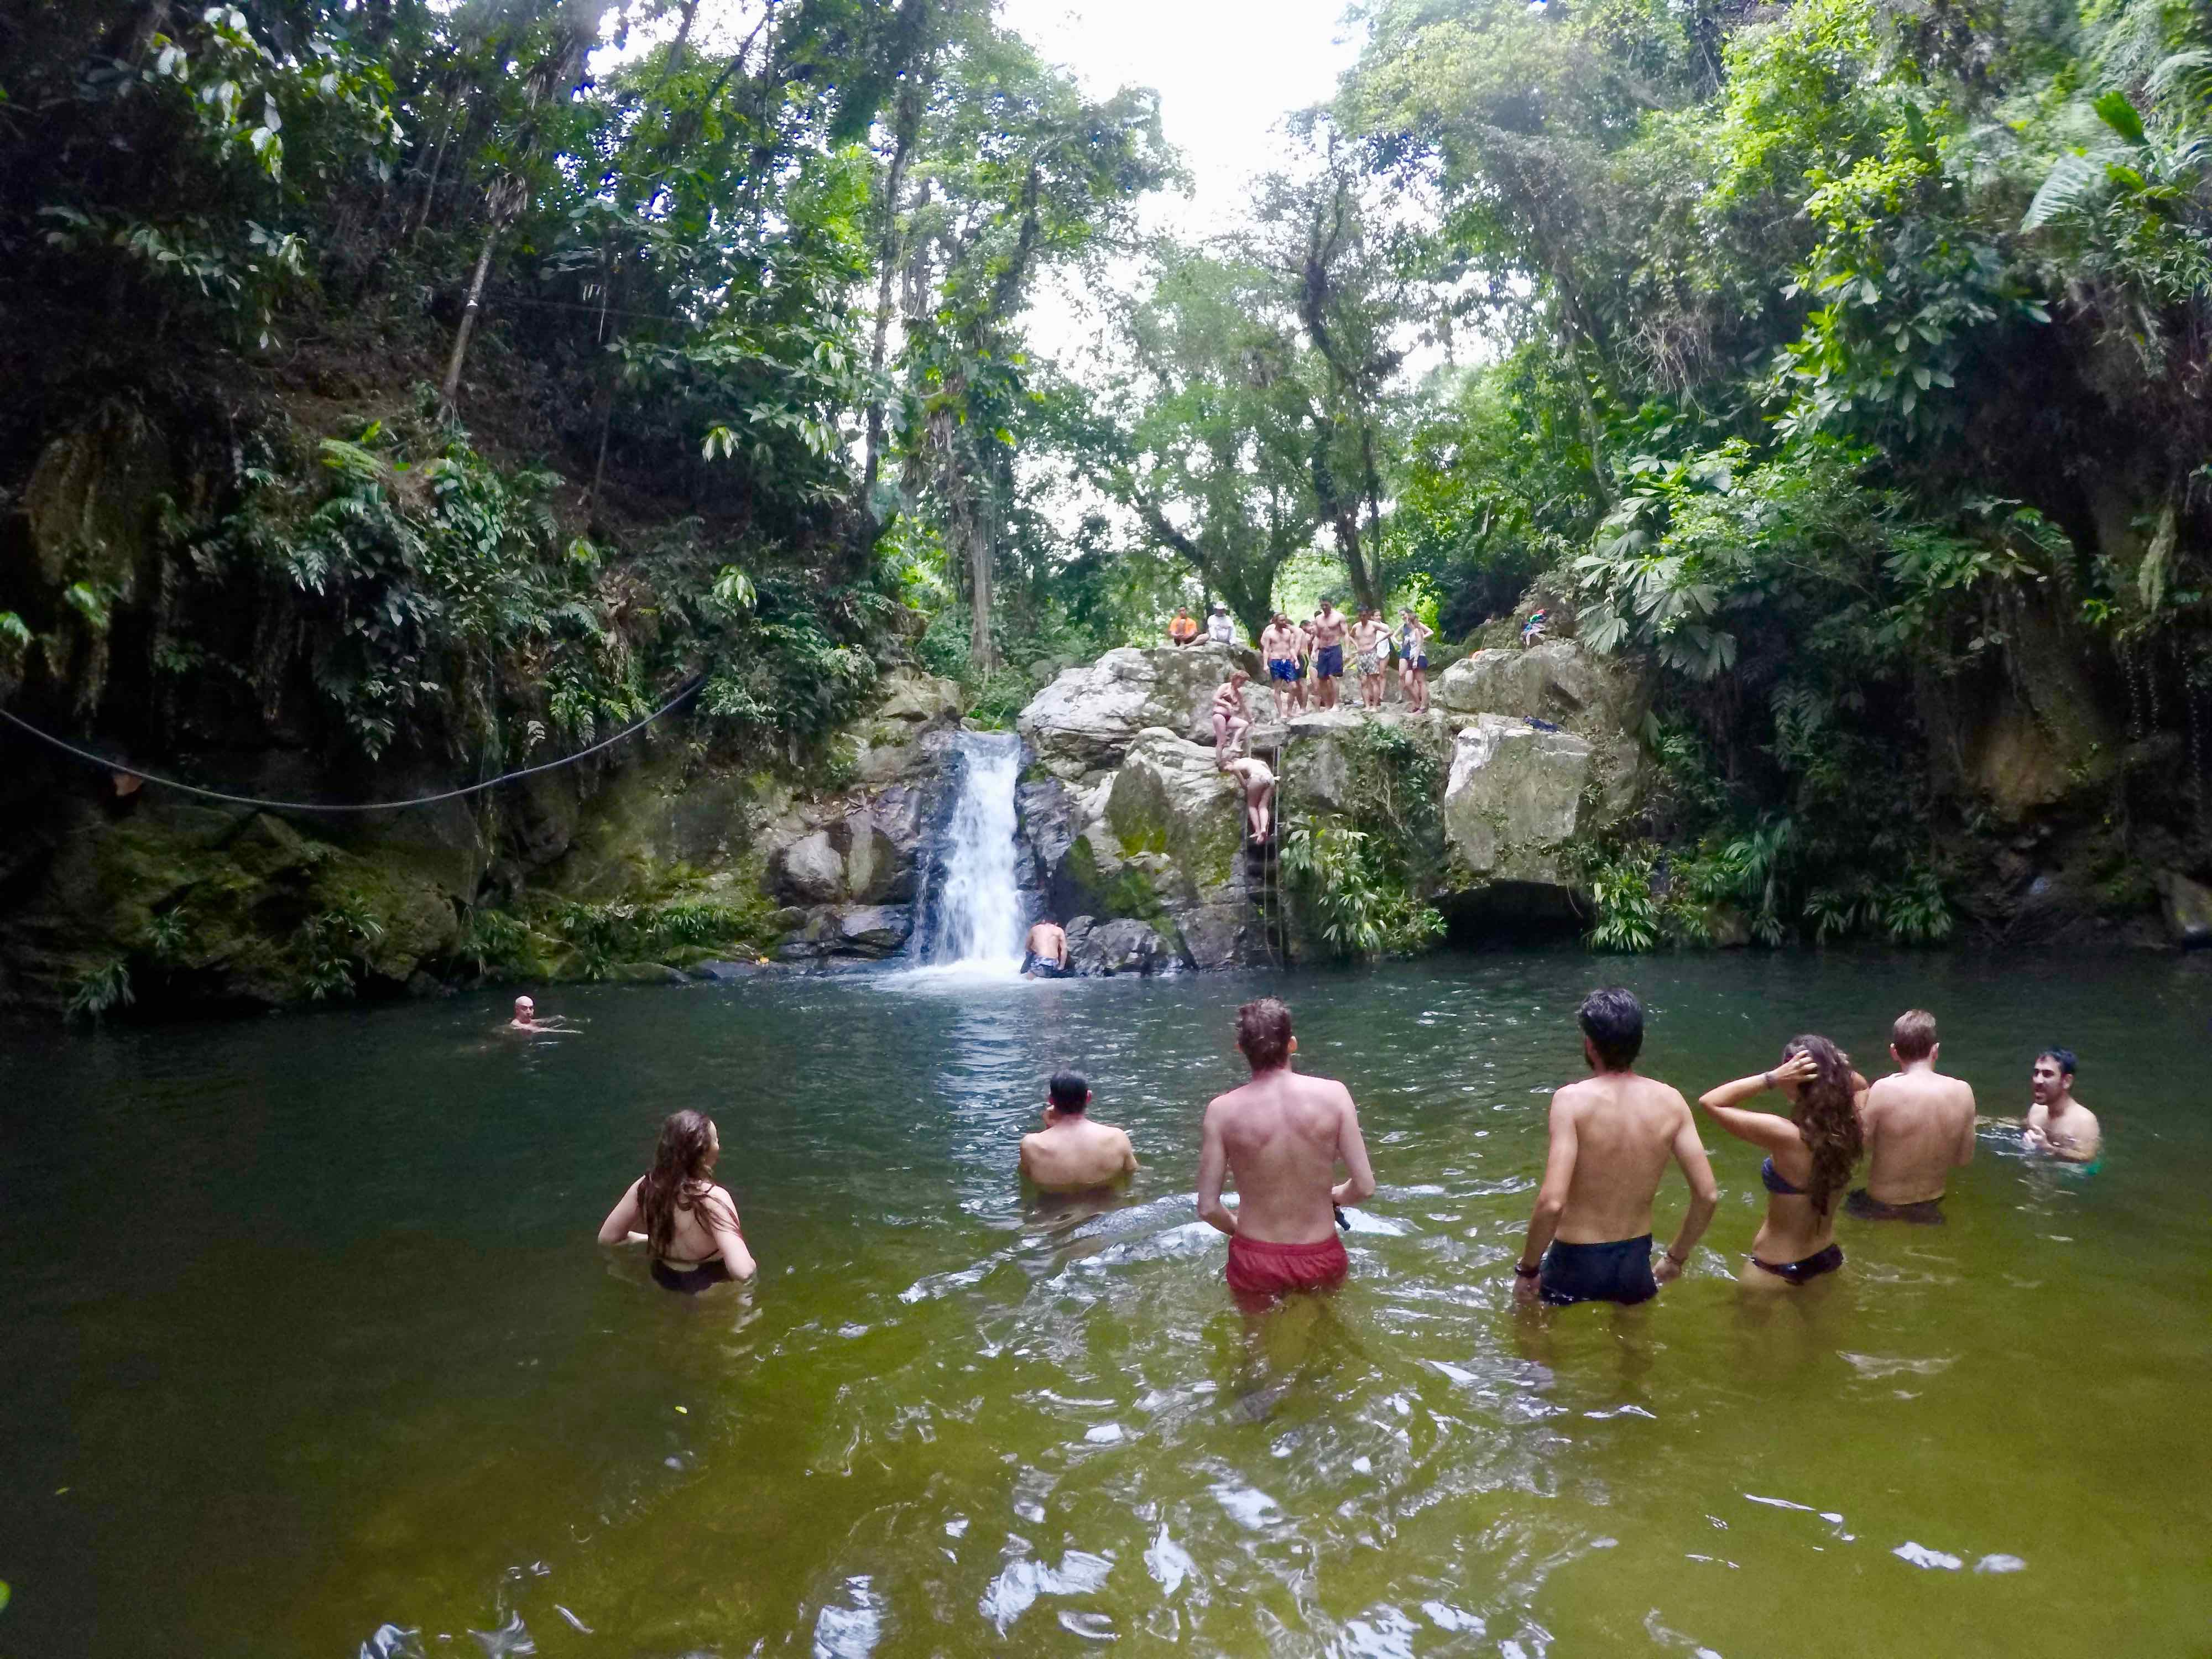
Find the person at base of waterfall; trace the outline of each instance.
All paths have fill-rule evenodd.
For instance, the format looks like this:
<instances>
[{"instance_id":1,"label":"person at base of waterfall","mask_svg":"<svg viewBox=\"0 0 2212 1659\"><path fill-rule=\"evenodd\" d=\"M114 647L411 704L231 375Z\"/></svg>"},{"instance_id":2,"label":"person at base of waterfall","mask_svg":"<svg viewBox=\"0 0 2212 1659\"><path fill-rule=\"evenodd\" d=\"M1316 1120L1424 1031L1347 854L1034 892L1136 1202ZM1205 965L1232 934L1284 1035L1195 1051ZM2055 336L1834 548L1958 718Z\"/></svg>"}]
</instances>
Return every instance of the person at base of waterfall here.
<instances>
[{"instance_id":1,"label":"person at base of waterfall","mask_svg":"<svg viewBox=\"0 0 2212 1659\"><path fill-rule=\"evenodd\" d=\"M1644 1011L1633 994L1613 987L1590 992L1578 1011L1584 1058L1595 1075L1558 1090L1551 1101L1548 1158L1516 1268L1516 1297L1559 1305L1591 1299L1633 1304L1647 1300L1679 1275L1716 1211L1717 1190L1689 1107L1679 1091L1633 1070L1644 1038ZM1651 1208L1669 1158L1681 1166L1692 1200L1674 1239L1658 1264L1652 1261Z\"/></svg>"},{"instance_id":2,"label":"person at base of waterfall","mask_svg":"<svg viewBox=\"0 0 2212 1659\"><path fill-rule=\"evenodd\" d=\"M1330 709L1337 706L1339 685L1344 672L1344 641L1350 625L1331 600L1324 599L1313 621L1316 687L1319 707Z\"/></svg>"},{"instance_id":3,"label":"person at base of waterfall","mask_svg":"<svg viewBox=\"0 0 2212 1659\"><path fill-rule=\"evenodd\" d=\"M1304 641L1285 614L1278 611L1272 617L1269 627L1263 632L1258 643L1267 670L1278 721L1287 720L1296 704Z\"/></svg>"},{"instance_id":4,"label":"person at base of waterfall","mask_svg":"<svg viewBox=\"0 0 2212 1659\"><path fill-rule=\"evenodd\" d=\"M1042 1193L1059 1194L1092 1192L1120 1182L1140 1167L1127 1135L1121 1128L1092 1121L1087 1112L1093 1096L1085 1078L1064 1070L1054 1074L1048 1081L1042 1129L1021 1139L1018 1164L1021 1176Z\"/></svg>"},{"instance_id":5,"label":"person at base of waterfall","mask_svg":"<svg viewBox=\"0 0 2212 1659\"><path fill-rule=\"evenodd\" d=\"M1936 1018L1926 1011L1911 1009L1894 1021L1889 1050L1899 1072L1874 1083L1865 1095L1860 1117L1869 1160L1867 1185L1847 1194L1844 1209L1855 1218L1941 1224L1948 1171L1970 1163L1974 1151L1977 1106L1971 1085L1935 1070L1940 1050Z\"/></svg>"},{"instance_id":6,"label":"person at base of waterfall","mask_svg":"<svg viewBox=\"0 0 2212 1659\"><path fill-rule=\"evenodd\" d=\"M1213 643L1226 645L1234 643L1235 632L1234 624L1226 605L1217 602L1211 607L1206 625L1206 637Z\"/></svg>"},{"instance_id":7,"label":"person at base of waterfall","mask_svg":"<svg viewBox=\"0 0 2212 1659\"><path fill-rule=\"evenodd\" d=\"M693 1295L715 1284L754 1278L757 1267L743 1238L737 1207L729 1193L709 1180L720 1153L719 1134L710 1117L688 1109L669 1116L663 1125L653 1167L630 1186L605 1218L597 1236L601 1245L642 1241L650 1253L652 1276L664 1287Z\"/></svg>"},{"instance_id":8,"label":"person at base of waterfall","mask_svg":"<svg viewBox=\"0 0 2212 1659\"><path fill-rule=\"evenodd\" d=\"M1271 833L1271 808L1276 787L1276 776L1264 763L1252 757L1218 761L1219 769L1236 777L1243 791L1246 807L1248 835L1254 844L1264 844Z\"/></svg>"},{"instance_id":9,"label":"person at base of waterfall","mask_svg":"<svg viewBox=\"0 0 2212 1659\"><path fill-rule=\"evenodd\" d=\"M1401 688L1408 710L1416 714L1425 713L1429 707L1426 673L1429 666L1426 643L1434 632L1419 621L1412 608L1404 608L1396 639Z\"/></svg>"},{"instance_id":10,"label":"person at base of waterfall","mask_svg":"<svg viewBox=\"0 0 2212 1659\"><path fill-rule=\"evenodd\" d=\"M1044 918L1031 927L1026 938L1022 972L1026 976L1048 978L1066 976L1069 970L1068 947L1065 930L1053 920Z\"/></svg>"},{"instance_id":11,"label":"person at base of waterfall","mask_svg":"<svg viewBox=\"0 0 2212 1659\"><path fill-rule=\"evenodd\" d=\"M1185 606L1178 608L1168 628L1168 636L1172 646L1183 647L1194 644L1200 635L1200 625Z\"/></svg>"},{"instance_id":12,"label":"person at base of waterfall","mask_svg":"<svg viewBox=\"0 0 2212 1659\"><path fill-rule=\"evenodd\" d=\"M1251 1071L1250 1081L1211 1101L1204 1116L1197 1186L1198 1214L1231 1240L1225 1279L1242 1306L1255 1311L1286 1291L1331 1287L1346 1275L1350 1261L1337 1232L1339 1206L1359 1203L1375 1192L1375 1182L1352 1096L1340 1081L1297 1074L1291 1066L1297 1048L1290 1010L1279 999L1264 998L1242 1006L1237 1018L1237 1042ZM1233 1178L1241 1202L1233 1211L1222 1200L1224 1178ZM1347 1172L1345 1182L1334 1181L1340 1160Z\"/></svg>"},{"instance_id":13,"label":"person at base of waterfall","mask_svg":"<svg viewBox=\"0 0 2212 1659\"><path fill-rule=\"evenodd\" d=\"M2032 1072L2033 1103L2023 1121L2023 1147L2028 1153L2051 1156L2063 1161L2083 1164L2094 1163L2102 1146L2099 1120L2071 1095L2078 1061L2071 1050L2053 1047L2038 1055Z\"/></svg>"},{"instance_id":14,"label":"person at base of waterfall","mask_svg":"<svg viewBox=\"0 0 2212 1659\"><path fill-rule=\"evenodd\" d=\"M1785 1044L1782 1063L1770 1071L1721 1085L1702 1096L1698 1104L1728 1133L1766 1152L1760 1175L1769 1195L1767 1211L1741 1276L1747 1287L1797 1287L1842 1267L1845 1257L1834 1239L1834 1212L1863 1148L1860 1091L1847 1057L1825 1037L1807 1034ZM1743 1109L1741 1103L1770 1089L1778 1089L1792 1103L1789 1115Z\"/></svg>"},{"instance_id":15,"label":"person at base of waterfall","mask_svg":"<svg viewBox=\"0 0 2212 1659\"><path fill-rule=\"evenodd\" d=\"M1361 683L1363 705L1370 711L1378 712L1382 708L1385 677L1383 659L1389 644L1390 632L1376 609L1363 609L1351 634Z\"/></svg>"},{"instance_id":16,"label":"person at base of waterfall","mask_svg":"<svg viewBox=\"0 0 2212 1659\"><path fill-rule=\"evenodd\" d=\"M1233 670L1229 678L1216 691L1212 703L1211 716L1218 756L1225 756L1239 750L1253 723L1243 702L1244 690L1249 677L1243 670Z\"/></svg>"},{"instance_id":17,"label":"person at base of waterfall","mask_svg":"<svg viewBox=\"0 0 2212 1659\"><path fill-rule=\"evenodd\" d=\"M533 1000L526 994L515 998L512 1018L505 1029L514 1031L538 1033L574 1033L576 1028L568 1025L557 1017L543 1020L538 1018Z\"/></svg>"}]
</instances>

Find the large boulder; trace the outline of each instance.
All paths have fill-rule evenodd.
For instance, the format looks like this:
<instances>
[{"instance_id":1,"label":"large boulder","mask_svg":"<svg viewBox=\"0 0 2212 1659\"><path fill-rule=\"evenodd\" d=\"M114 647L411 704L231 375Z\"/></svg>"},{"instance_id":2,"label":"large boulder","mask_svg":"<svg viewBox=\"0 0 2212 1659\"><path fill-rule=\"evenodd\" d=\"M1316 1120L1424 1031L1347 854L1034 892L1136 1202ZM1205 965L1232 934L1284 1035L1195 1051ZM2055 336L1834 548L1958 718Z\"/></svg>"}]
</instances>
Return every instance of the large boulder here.
<instances>
[{"instance_id":1,"label":"large boulder","mask_svg":"<svg viewBox=\"0 0 2212 1659\"><path fill-rule=\"evenodd\" d=\"M962 714L962 697L958 684L903 665L887 672L878 684L877 698L870 711L849 732L854 773L862 786L879 788L902 780L912 781L933 770L942 754L931 737L956 726Z\"/></svg>"},{"instance_id":2,"label":"large boulder","mask_svg":"<svg viewBox=\"0 0 2212 1659\"><path fill-rule=\"evenodd\" d=\"M915 853L921 839L921 804L916 792L896 788L775 848L767 860L764 884L769 896L785 905L878 904L911 901L916 884Z\"/></svg>"},{"instance_id":3,"label":"large boulder","mask_svg":"<svg viewBox=\"0 0 2212 1659\"><path fill-rule=\"evenodd\" d=\"M839 919L836 949L845 954L877 957L891 956L904 945L913 928L912 906L866 906L844 912Z\"/></svg>"},{"instance_id":4,"label":"large boulder","mask_svg":"<svg viewBox=\"0 0 2212 1659\"><path fill-rule=\"evenodd\" d=\"M1589 742L1600 809L1608 823L1625 817L1636 808L1642 789L1641 733L1650 706L1650 687L1643 675L1626 662L1602 656L1572 641L1553 639L1526 648L1517 647L1479 650L1449 665L1431 689L1434 705L1458 720L1485 714L1529 717L1564 727Z\"/></svg>"},{"instance_id":5,"label":"large boulder","mask_svg":"<svg viewBox=\"0 0 2212 1659\"><path fill-rule=\"evenodd\" d=\"M835 903L847 895L845 856L825 829L805 836L775 851L770 857L768 873L772 895L788 904L801 905Z\"/></svg>"},{"instance_id":6,"label":"large boulder","mask_svg":"<svg viewBox=\"0 0 2212 1659\"><path fill-rule=\"evenodd\" d=\"M1171 970L1181 963L1178 955L1150 922L1127 919L1097 921L1081 916L1067 927L1070 969L1079 976L1146 975Z\"/></svg>"},{"instance_id":7,"label":"large boulder","mask_svg":"<svg viewBox=\"0 0 2212 1659\"><path fill-rule=\"evenodd\" d=\"M1591 828L1586 792L1592 781L1593 750L1589 740L1564 730L1538 726L1523 719L1483 714L1460 732L1443 803L1445 835L1451 859L1475 884L1509 882L1569 889L1575 875L1567 843Z\"/></svg>"},{"instance_id":8,"label":"large boulder","mask_svg":"<svg viewBox=\"0 0 2212 1659\"><path fill-rule=\"evenodd\" d=\"M1297 714L1281 729L1279 744L1273 746L1255 734L1253 749L1282 775L1278 809L1352 815L1374 791L1389 786L1387 752L1377 747L1373 733L1403 734L1442 769L1453 751L1453 728L1440 714L1413 714L1397 708L1375 712L1342 708Z\"/></svg>"},{"instance_id":9,"label":"large boulder","mask_svg":"<svg viewBox=\"0 0 2212 1659\"><path fill-rule=\"evenodd\" d=\"M1122 648L1107 653L1093 664L1064 671L1020 713L1017 726L1039 763L1054 775L1071 781L1118 766L1139 732L1158 726L1189 740L1211 742L1209 705L1215 691L1234 668L1257 676L1258 660L1249 648L1207 643L1189 647Z\"/></svg>"},{"instance_id":10,"label":"large boulder","mask_svg":"<svg viewBox=\"0 0 2212 1659\"><path fill-rule=\"evenodd\" d=\"M2191 950L2212 947L2212 890L2174 871L2158 871L2154 876L2168 932L2175 943Z\"/></svg>"}]
</instances>

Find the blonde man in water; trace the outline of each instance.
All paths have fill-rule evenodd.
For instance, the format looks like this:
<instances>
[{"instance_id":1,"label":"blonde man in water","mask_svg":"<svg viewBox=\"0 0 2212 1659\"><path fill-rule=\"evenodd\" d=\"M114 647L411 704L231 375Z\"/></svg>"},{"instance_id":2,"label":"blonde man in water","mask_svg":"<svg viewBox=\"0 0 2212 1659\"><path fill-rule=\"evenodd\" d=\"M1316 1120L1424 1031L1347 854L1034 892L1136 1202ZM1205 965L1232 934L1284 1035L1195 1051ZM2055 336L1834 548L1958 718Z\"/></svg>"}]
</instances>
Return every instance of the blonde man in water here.
<instances>
[{"instance_id":1,"label":"blonde man in water","mask_svg":"<svg viewBox=\"0 0 2212 1659\"><path fill-rule=\"evenodd\" d=\"M1974 1151L1977 1108L1971 1085L1936 1070L1940 1050L1936 1017L1917 1008L1900 1016L1893 1024L1890 1052L1899 1071L1872 1084L1859 1109L1869 1164L1866 1185L1850 1193L1844 1209L1856 1218L1941 1224L1948 1172L1970 1162Z\"/></svg>"},{"instance_id":2,"label":"blonde man in water","mask_svg":"<svg viewBox=\"0 0 2212 1659\"><path fill-rule=\"evenodd\" d=\"M1340 1081L1298 1075L1291 1067L1297 1048L1290 1012L1280 1000L1269 997L1243 1005L1237 1014L1237 1041L1253 1073L1249 1082L1209 1103L1203 1124L1196 1203L1200 1218L1231 1238L1225 1280L1241 1304L1254 1310L1288 1291L1333 1287L1348 1273L1349 1260L1337 1232L1339 1207L1359 1203L1375 1192L1375 1182L1352 1096ZM1233 1178L1241 1198L1237 1209L1230 1209L1222 1200L1224 1178ZM1335 1183L1335 1168L1341 1162L1347 1179Z\"/></svg>"},{"instance_id":3,"label":"blonde man in water","mask_svg":"<svg viewBox=\"0 0 2212 1659\"><path fill-rule=\"evenodd\" d=\"M1060 1194L1095 1192L1120 1183L1140 1167L1127 1134L1118 1127L1093 1121L1087 1113L1093 1096L1084 1077L1064 1070L1049 1079L1042 1130L1023 1137L1018 1163L1020 1174L1042 1193Z\"/></svg>"},{"instance_id":4,"label":"blonde man in water","mask_svg":"<svg viewBox=\"0 0 2212 1659\"><path fill-rule=\"evenodd\" d=\"M2096 1161L2101 1148L2101 1129L2096 1116L2072 1096L2077 1061L2071 1050L2053 1047L2036 1058L2032 1074L2033 1103L2023 1121L2023 1147L2027 1152L2086 1164Z\"/></svg>"}]
</instances>

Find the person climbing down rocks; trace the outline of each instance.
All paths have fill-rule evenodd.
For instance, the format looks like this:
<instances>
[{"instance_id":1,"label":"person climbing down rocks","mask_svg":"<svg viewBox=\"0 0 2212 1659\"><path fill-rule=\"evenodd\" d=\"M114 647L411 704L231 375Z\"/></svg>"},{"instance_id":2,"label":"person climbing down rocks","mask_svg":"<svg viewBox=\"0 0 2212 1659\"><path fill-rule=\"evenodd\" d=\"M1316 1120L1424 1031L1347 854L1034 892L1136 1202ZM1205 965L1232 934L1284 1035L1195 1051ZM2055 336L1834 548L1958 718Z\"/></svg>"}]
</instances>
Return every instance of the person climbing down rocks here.
<instances>
[{"instance_id":1,"label":"person climbing down rocks","mask_svg":"<svg viewBox=\"0 0 2212 1659\"><path fill-rule=\"evenodd\" d=\"M1220 770L1236 778L1243 792L1249 837L1254 844L1264 844L1270 837L1272 805L1277 781L1272 769L1255 757L1236 758L1223 758L1217 763Z\"/></svg>"}]
</instances>

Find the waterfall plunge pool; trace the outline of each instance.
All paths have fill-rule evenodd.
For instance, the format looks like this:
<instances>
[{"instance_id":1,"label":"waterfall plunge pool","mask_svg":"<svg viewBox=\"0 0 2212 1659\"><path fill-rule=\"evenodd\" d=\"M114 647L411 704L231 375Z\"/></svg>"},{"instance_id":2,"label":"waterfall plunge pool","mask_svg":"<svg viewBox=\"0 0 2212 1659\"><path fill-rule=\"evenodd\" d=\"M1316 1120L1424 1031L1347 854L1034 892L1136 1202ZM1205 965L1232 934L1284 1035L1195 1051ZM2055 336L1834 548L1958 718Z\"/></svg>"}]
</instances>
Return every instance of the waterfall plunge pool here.
<instances>
[{"instance_id":1,"label":"waterfall plunge pool","mask_svg":"<svg viewBox=\"0 0 2212 1659\"><path fill-rule=\"evenodd\" d=\"M521 1042L495 1035L500 997L204 1026L9 1035L0 1248L10 1299L0 1359L0 1651L121 1659L156 1652L350 1659L383 1624L419 1628L425 1655L877 1654L1068 1653L1118 1636L1124 1651L1379 1655L2059 1656L2194 1651L2212 1612L2212 1508L2191 1432L2211 1368L2211 1133L2200 1099L2209 962L2142 959L2021 970L1963 957L1738 955L1622 962L1560 952L1438 958L1368 972L1070 981L920 981L890 974L547 995L581 1035ZM1542 1157L1546 1091L1577 1069L1572 1003L1596 977L1625 979L1652 1005L1651 1069L1692 1090L1765 1064L1797 1030L1832 1033L1873 1071L1893 1015L1925 1004L1989 1113L2017 1111L2035 1048L2074 1045L2109 1149L2094 1177L2025 1164L1992 1128L1935 1230L1840 1224L1850 1264L1820 1294L1745 1299L1731 1279L1760 1212L1755 1156L1711 1137L1724 1200L1690 1274L1650 1310L1575 1309L1531 1326L1510 1310L1510 1270ZM1382 1186L1352 1237L1352 1282L1247 1328L1221 1288L1222 1246L1189 1207L1203 1102L1239 1076L1228 1029L1237 1002L1278 988L1294 1004L1306 1063L1353 1085ZM712 1109L763 1282L687 1301L655 1289L635 1257L590 1242L668 1110ZM1100 1211L1024 1208L1014 1185L1015 1143L1060 1063L1081 1066L1146 1164L1125 1200Z\"/></svg>"}]
</instances>

